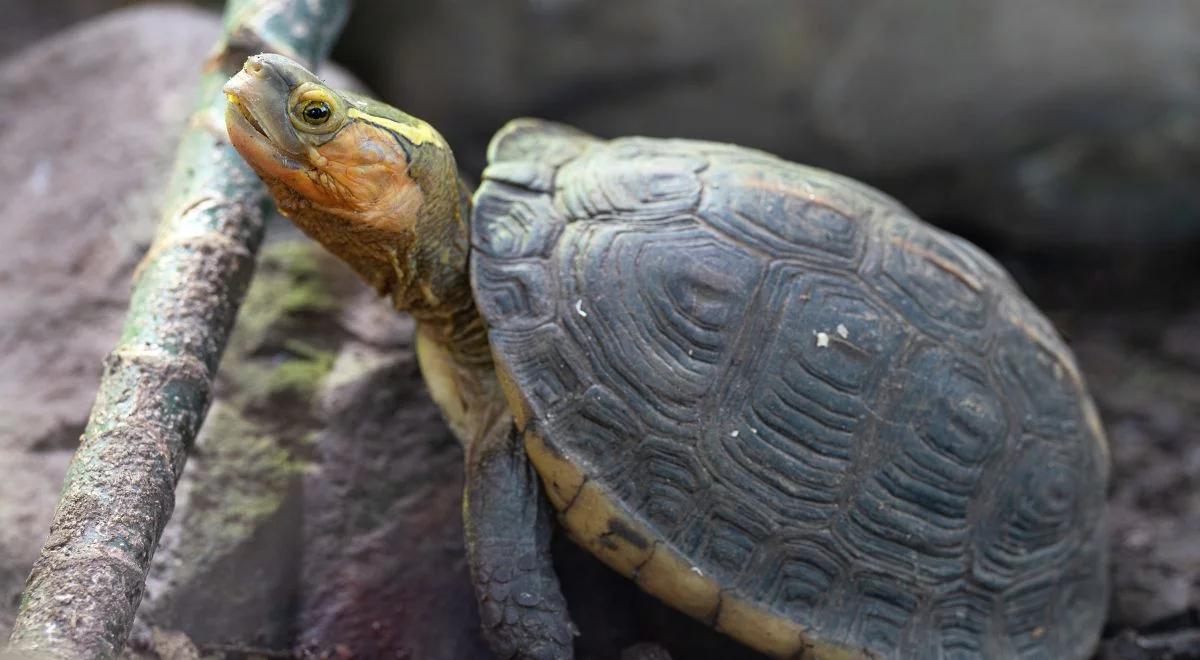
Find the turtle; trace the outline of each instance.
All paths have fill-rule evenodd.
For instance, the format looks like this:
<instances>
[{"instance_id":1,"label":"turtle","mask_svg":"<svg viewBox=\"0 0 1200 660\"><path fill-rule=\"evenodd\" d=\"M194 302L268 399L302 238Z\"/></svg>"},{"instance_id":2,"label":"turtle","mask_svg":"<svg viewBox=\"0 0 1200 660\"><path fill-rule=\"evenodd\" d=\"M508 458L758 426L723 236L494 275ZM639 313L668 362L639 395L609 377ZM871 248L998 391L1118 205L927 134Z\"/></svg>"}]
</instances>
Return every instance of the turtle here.
<instances>
[{"instance_id":1,"label":"turtle","mask_svg":"<svg viewBox=\"0 0 1200 660\"><path fill-rule=\"evenodd\" d=\"M428 122L364 96L334 89L283 55L253 55L225 87L230 142L262 179L281 212L415 320L418 361L432 398L465 451L464 532L484 637L498 658L572 659L574 630L551 561L549 540L555 519L575 542L654 597L773 658L1085 658L1095 649L1107 602L1105 494L1109 461L1102 424L1068 346L1005 270L978 247L921 221L898 202L863 183L751 149L706 141L628 137L606 140L548 120L513 119L491 139L481 183L472 194L446 141Z\"/></svg>"}]
</instances>

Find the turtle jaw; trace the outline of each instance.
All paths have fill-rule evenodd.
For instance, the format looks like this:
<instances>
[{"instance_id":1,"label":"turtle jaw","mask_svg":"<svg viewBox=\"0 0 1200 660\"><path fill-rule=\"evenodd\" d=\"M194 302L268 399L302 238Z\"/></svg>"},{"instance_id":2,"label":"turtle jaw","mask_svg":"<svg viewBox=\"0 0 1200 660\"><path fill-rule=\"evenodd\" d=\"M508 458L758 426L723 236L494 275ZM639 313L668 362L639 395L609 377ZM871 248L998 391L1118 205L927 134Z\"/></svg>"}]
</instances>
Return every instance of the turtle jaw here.
<instances>
[{"instance_id":1,"label":"turtle jaw","mask_svg":"<svg viewBox=\"0 0 1200 660\"><path fill-rule=\"evenodd\" d=\"M293 88L284 75L263 56L256 56L248 59L242 69L225 84L223 89L228 102L226 117L227 129L236 146L241 142L264 143L280 155L298 164L305 161L308 148L297 133L289 118L289 98ZM250 156L243 152L249 161Z\"/></svg>"},{"instance_id":2,"label":"turtle jaw","mask_svg":"<svg viewBox=\"0 0 1200 660\"><path fill-rule=\"evenodd\" d=\"M239 116L264 138L269 138L262 126L254 117L247 107L241 103L240 98L235 94L226 92L227 104L227 113L235 113ZM227 125L231 123L230 115L226 116ZM246 128L239 124L238 128L242 129Z\"/></svg>"},{"instance_id":3,"label":"turtle jaw","mask_svg":"<svg viewBox=\"0 0 1200 660\"><path fill-rule=\"evenodd\" d=\"M285 172L296 172L310 169L302 160L279 149L241 103L231 97L225 115L226 129L232 144L242 157L261 175L276 178Z\"/></svg>"}]
</instances>

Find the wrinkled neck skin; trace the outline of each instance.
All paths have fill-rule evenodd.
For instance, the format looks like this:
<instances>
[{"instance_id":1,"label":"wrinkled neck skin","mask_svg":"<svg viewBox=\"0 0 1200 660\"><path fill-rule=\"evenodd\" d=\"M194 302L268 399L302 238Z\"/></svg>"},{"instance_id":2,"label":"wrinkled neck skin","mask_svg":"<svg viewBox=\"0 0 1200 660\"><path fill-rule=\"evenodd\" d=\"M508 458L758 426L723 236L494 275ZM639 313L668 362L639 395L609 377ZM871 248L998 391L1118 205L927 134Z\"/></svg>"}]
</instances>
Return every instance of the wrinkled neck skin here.
<instances>
[{"instance_id":1,"label":"wrinkled neck skin","mask_svg":"<svg viewBox=\"0 0 1200 660\"><path fill-rule=\"evenodd\" d=\"M407 183L409 189L402 209L395 210L398 216L404 216L413 208L418 209L415 218L379 217L365 224L361 217L347 218L337 211L320 208L282 184L268 183L282 212L303 231L347 263L381 295L389 298L397 310L410 313L418 323L419 332L428 339L444 346L450 355L464 366L477 365L491 370L491 357L484 324L474 305L468 274L470 193L453 172L413 172ZM437 175L452 176L457 185L451 190L426 190L417 182L436 180Z\"/></svg>"},{"instance_id":2,"label":"wrinkled neck skin","mask_svg":"<svg viewBox=\"0 0 1200 660\"><path fill-rule=\"evenodd\" d=\"M415 223L394 222L395 218L379 218L363 224L361 216L352 221L313 205L287 187L271 184L272 193L284 214L306 233L350 265L382 295L389 297L397 310L410 313L417 322L416 350L419 364L430 393L456 438L468 449L512 422L493 364L485 325L474 304L468 273L470 194L455 174L455 194L427 194L416 185L411 193L421 208Z\"/></svg>"}]
</instances>

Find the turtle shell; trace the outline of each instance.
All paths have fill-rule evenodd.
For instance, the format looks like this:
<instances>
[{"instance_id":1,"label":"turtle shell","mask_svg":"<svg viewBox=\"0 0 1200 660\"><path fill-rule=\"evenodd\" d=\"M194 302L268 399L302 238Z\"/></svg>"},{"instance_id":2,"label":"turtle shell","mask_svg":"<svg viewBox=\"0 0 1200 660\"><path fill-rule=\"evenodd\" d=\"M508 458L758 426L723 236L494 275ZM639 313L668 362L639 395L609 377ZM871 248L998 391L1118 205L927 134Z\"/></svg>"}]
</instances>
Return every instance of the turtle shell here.
<instances>
[{"instance_id":1,"label":"turtle shell","mask_svg":"<svg viewBox=\"0 0 1200 660\"><path fill-rule=\"evenodd\" d=\"M472 278L478 307L489 325L492 350L531 457L567 530L594 554L670 604L776 657L1087 657L1098 638L1107 598L1105 504L1108 459L1103 433L1072 356L1052 327L995 261L965 241L924 224L887 196L852 180L743 148L695 141L630 138L602 141L562 126L519 119L495 136L472 218Z\"/></svg>"}]
</instances>

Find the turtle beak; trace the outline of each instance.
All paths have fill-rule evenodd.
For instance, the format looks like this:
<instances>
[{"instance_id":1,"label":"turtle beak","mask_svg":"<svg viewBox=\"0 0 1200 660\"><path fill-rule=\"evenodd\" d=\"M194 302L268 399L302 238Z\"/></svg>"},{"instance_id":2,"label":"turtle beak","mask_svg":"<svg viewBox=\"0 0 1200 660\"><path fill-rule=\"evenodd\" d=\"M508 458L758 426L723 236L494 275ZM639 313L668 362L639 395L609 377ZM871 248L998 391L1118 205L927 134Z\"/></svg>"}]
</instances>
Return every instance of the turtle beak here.
<instances>
[{"instance_id":1,"label":"turtle beak","mask_svg":"<svg viewBox=\"0 0 1200 660\"><path fill-rule=\"evenodd\" d=\"M270 60L261 56L253 56L246 61L242 70L227 82L223 88L229 103L226 119L229 130L252 131L265 139L278 150L294 158L302 159L307 150L291 123L288 113L288 103L291 87L280 72L276 71Z\"/></svg>"}]
</instances>

